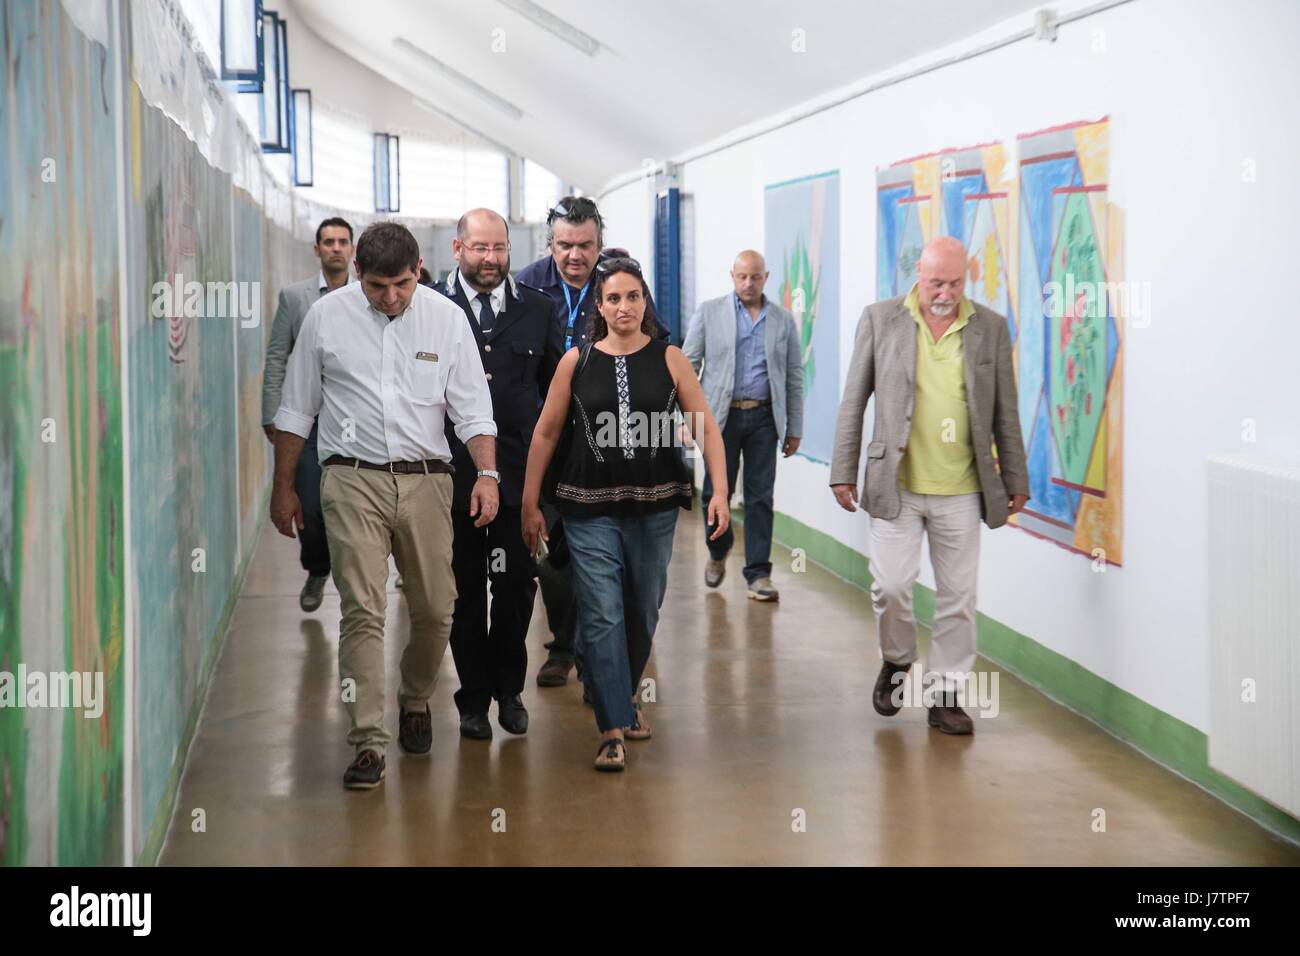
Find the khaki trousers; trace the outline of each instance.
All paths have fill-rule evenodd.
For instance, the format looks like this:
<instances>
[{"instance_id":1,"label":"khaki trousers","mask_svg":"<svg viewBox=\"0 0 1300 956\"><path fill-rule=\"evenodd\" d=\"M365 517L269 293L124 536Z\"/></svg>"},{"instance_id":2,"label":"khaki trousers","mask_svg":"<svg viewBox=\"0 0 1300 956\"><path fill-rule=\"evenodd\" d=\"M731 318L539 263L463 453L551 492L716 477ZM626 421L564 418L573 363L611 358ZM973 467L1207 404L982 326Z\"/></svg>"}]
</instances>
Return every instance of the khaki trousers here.
<instances>
[{"instance_id":1,"label":"khaki trousers","mask_svg":"<svg viewBox=\"0 0 1300 956\"><path fill-rule=\"evenodd\" d=\"M917 658L917 633L913 607L913 587L919 575L922 539L927 536L936 584L936 599L926 673L943 675L935 681L951 692L963 681L956 676L973 672L976 654L976 594L981 520L980 493L944 495L915 494L901 487L902 508L896 520L871 519L871 592L883 660L894 664L911 665Z\"/></svg>"},{"instance_id":2,"label":"khaki trousers","mask_svg":"<svg viewBox=\"0 0 1300 956\"><path fill-rule=\"evenodd\" d=\"M433 691L448 640L457 592L452 567L453 530L451 521L452 479L447 473L395 475L375 470L333 465L325 467L320 490L334 582L341 595L342 617L338 666L351 725L348 740L358 753L367 748L382 755L391 736L384 722L385 682L384 626L389 553L394 556L409 608L410 632L400 663L399 708L422 713Z\"/></svg>"}]
</instances>

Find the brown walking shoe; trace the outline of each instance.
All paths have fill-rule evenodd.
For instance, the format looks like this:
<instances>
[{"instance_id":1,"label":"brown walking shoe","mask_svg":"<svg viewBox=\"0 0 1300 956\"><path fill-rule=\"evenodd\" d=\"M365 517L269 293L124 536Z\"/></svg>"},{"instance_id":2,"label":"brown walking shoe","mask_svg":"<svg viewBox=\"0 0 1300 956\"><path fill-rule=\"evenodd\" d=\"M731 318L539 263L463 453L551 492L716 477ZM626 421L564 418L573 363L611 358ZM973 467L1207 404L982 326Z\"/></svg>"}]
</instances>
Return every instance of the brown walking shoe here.
<instances>
[{"instance_id":1,"label":"brown walking shoe","mask_svg":"<svg viewBox=\"0 0 1300 956\"><path fill-rule=\"evenodd\" d=\"M372 789L378 786L385 776L385 757L372 750L367 749L361 751L350 766L346 770L344 778L344 787L351 789Z\"/></svg>"},{"instance_id":2,"label":"brown walking shoe","mask_svg":"<svg viewBox=\"0 0 1300 956\"><path fill-rule=\"evenodd\" d=\"M973 720L963 709L957 706L936 706L927 709L928 713L927 719L929 727L936 727L946 734L955 735L973 735Z\"/></svg>"},{"instance_id":3,"label":"brown walking shoe","mask_svg":"<svg viewBox=\"0 0 1300 956\"><path fill-rule=\"evenodd\" d=\"M569 672L573 666L573 661L548 659L539 670L536 680L538 687L553 687L564 686L567 682Z\"/></svg>"},{"instance_id":4,"label":"brown walking shoe","mask_svg":"<svg viewBox=\"0 0 1300 956\"><path fill-rule=\"evenodd\" d=\"M874 686L872 697L873 706L876 712L884 716L894 716L901 708L892 699L895 688L901 686L902 679L895 681L895 675L909 671L912 664L894 664L884 660Z\"/></svg>"},{"instance_id":5,"label":"brown walking shoe","mask_svg":"<svg viewBox=\"0 0 1300 956\"><path fill-rule=\"evenodd\" d=\"M432 737L431 722L431 712L427 704L423 711L412 711L400 710L398 743L402 750L409 755L424 756L430 753Z\"/></svg>"}]
</instances>

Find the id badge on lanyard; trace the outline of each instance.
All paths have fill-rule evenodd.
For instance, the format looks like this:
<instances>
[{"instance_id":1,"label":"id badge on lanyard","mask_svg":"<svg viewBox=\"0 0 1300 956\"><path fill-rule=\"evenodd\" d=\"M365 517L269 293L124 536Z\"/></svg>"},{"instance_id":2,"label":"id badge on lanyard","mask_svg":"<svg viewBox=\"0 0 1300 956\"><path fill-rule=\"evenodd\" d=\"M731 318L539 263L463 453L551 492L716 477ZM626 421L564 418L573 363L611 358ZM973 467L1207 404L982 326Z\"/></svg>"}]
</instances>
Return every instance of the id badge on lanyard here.
<instances>
[{"instance_id":1,"label":"id badge on lanyard","mask_svg":"<svg viewBox=\"0 0 1300 956\"><path fill-rule=\"evenodd\" d=\"M582 305L591 282L584 286L578 296L576 304L572 301L569 285L562 280L561 284L565 299L568 312L568 323L566 333L565 351L572 347L577 317L581 313Z\"/></svg>"}]
</instances>

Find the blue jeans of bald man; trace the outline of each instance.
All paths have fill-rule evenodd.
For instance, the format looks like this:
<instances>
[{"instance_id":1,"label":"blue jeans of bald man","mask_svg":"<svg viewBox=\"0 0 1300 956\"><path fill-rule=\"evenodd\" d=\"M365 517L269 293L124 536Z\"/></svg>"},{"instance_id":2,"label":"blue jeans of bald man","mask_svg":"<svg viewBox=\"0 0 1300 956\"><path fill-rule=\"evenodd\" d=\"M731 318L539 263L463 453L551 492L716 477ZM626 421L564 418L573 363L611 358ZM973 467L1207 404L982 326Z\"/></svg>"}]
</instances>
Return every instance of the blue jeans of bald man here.
<instances>
[{"instance_id":1,"label":"blue jeans of bald man","mask_svg":"<svg viewBox=\"0 0 1300 956\"><path fill-rule=\"evenodd\" d=\"M771 551L773 524L773 497L779 438L770 404L751 409L730 408L723 431L729 493L734 496L742 456L744 463L744 519L743 523L746 563L743 573L748 584L771 575ZM715 560L724 560L734 544L733 528L729 527L716 541L707 541L710 557ZM708 504L712 497L712 483L706 473L703 488L702 509L705 525L706 540L712 529L708 523Z\"/></svg>"}]
</instances>

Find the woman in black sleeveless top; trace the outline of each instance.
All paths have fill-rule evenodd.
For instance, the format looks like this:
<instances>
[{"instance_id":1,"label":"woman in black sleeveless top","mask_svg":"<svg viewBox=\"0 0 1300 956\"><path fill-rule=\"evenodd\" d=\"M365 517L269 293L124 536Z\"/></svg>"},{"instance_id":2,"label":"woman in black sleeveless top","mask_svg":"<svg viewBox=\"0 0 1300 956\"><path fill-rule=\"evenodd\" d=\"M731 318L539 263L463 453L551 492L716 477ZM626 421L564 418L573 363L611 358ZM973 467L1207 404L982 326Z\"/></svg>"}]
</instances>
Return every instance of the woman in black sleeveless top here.
<instances>
[{"instance_id":1,"label":"woman in black sleeveless top","mask_svg":"<svg viewBox=\"0 0 1300 956\"><path fill-rule=\"evenodd\" d=\"M621 770L625 767L624 731L632 739L646 739L650 727L634 700L648 656L664 595L678 510L691 508L693 471L681 460L678 410L702 448L714 494L707 508L715 539L727 530L729 514L724 445L696 375L682 351L656 338L644 315L649 290L636 261L620 257L598 263L593 293L599 311L593 318L590 346L571 349L558 366L530 446L522 505L524 538L533 554L547 534L539 503L545 477L549 498L563 515L578 613L577 641L602 740L595 763L597 770Z\"/></svg>"}]
</instances>

